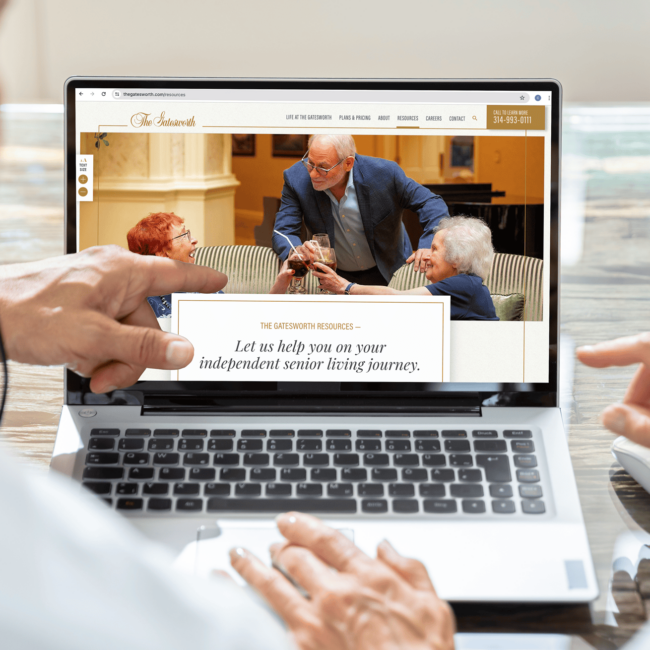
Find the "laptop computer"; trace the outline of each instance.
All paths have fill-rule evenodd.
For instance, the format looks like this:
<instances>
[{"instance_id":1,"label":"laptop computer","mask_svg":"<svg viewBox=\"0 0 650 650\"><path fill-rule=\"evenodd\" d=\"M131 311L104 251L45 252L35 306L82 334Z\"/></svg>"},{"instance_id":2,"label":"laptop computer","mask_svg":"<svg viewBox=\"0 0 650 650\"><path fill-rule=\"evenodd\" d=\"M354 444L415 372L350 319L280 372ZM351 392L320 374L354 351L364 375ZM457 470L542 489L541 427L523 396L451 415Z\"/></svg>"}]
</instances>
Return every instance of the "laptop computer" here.
<instances>
[{"instance_id":1,"label":"laptop computer","mask_svg":"<svg viewBox=\"0 0 650 650\"><path fill-rule=\"evenodd\" d=\"M559 185L562 87L554 80L365 80L78 78L66 81L66 253L105 243L127 247L126 233L150 213L182 217L181 237L198 241L188 261L220 269L230 277L223 294L151 297L162 328L188 337L196 348L191 366L178 372L147 370L137 385L105 395L91 394L88 380L66 370L65 399L51 467L74 478L147 534L181 553L208 529L229 544L267 540L276 513L291 510L312 512L348 534L370 555L385 536L403 553L424 561L442 598L454 601L517 602L587 602L597 598L598 590L558 401ZM432 283L406 263L406 253L431 246L432 222L447 213L479 218L489 227L496 253L482 282L490 293L496 318L471 315L446 293L364 296L323 294L311 273L286 295L268 295L287 251L281 236L299 243L322 232L330 235L341 275L375 268L389 287L405 291ZM351 135L356 150L345 190L356 195L356 234L345 249L343 204L308 179L331 171L309 157L309 135ZM349 253L357 243L365 249L365 262ZM327 140L336 147L351 139Z\"/></svg>"}]
</instances>

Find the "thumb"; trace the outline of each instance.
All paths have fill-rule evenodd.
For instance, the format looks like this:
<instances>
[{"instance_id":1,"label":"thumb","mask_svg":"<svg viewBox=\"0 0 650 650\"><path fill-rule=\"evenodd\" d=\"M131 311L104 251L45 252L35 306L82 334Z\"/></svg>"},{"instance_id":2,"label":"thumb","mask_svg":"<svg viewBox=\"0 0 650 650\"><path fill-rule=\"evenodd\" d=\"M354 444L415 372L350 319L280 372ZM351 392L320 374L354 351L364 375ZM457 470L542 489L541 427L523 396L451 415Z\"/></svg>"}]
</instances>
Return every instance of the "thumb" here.
<instances>
[{"instance_id":1,"label":"thumb","mask_svg":"<svg viewBox=\"0 0 650 650\"><path fill-rule=\"evenodd\" d=\"M638 405L624 404L615 404L606 408L601 417L603 425L616 434L625 436L634 442L650 448L650 410Z\"/></svg>"}]
</instances>

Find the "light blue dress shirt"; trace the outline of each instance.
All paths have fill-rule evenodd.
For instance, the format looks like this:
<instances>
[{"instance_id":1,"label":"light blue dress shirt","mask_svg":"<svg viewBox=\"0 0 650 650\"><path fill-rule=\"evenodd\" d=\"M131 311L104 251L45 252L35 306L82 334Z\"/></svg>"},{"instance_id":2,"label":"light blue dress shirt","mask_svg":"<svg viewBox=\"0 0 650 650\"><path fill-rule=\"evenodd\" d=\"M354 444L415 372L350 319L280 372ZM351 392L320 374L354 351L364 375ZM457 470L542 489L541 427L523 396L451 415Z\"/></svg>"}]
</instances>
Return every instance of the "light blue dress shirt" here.
<instances>
[{"instance_id":1,"label":"light blue dress shirt","mask_svg":"<svg viewBox=\"0 0 650 650\"><path fill-rule=\"evenodd\" d=\"M332 213L334 225L335 247L338 268L349 271L362 271L377 266L367 241L360 213L353 175L354 167L349 171L349 179L343 196L339 202L329 189L325 190L332 203Z\"/></svg>"}]
</instances>

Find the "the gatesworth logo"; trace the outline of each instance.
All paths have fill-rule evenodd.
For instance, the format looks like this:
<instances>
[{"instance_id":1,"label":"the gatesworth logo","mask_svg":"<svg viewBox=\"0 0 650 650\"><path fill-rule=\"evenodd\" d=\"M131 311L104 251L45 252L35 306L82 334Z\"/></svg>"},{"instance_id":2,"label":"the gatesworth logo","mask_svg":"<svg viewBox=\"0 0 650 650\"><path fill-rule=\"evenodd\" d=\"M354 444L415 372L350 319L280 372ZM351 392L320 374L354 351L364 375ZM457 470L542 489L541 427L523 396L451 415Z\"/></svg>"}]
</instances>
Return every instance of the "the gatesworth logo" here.
<instances>
[{"instance_id":1,"label":"the gatesworth logo","mask_svg":"<svg viewBox=\"0 0 650 650\"><path fill-rule=\"evenodd\" d=\"M165 111L164 111L157 117L152 117L151 113L140 112L135 114L131 117L130 123L134 128L149 127L192 127L196 126L195 120L194 116L186 119L176 119L166 117Z\"/></svg>"}]
</instances>

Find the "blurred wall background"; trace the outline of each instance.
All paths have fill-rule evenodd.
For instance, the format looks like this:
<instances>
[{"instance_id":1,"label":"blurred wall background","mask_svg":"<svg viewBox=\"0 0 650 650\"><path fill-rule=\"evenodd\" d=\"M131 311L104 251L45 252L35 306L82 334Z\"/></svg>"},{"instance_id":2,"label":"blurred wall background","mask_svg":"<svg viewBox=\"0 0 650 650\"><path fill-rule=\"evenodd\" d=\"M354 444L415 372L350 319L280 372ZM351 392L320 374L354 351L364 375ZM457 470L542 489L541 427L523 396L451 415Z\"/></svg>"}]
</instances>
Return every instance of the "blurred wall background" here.
<instances>
[{"instance_id":1,"label":"blurred wall background","mask_svg":"<svg viewBox=\"0 0 650 650\"><path fill-rule=\"evenodd\" d=\"M650 2L646 0L400 0L324 0L306 3L302 0L241 0L229 3L200 0L112 0L108 3L91 0L10 0L0 22L0 74L5 102L61 102L63 81L71 75L358 77L555 77L563 83L566 101L650 101L649 65L650 57Z\"/></svg>"}]
</instances>

